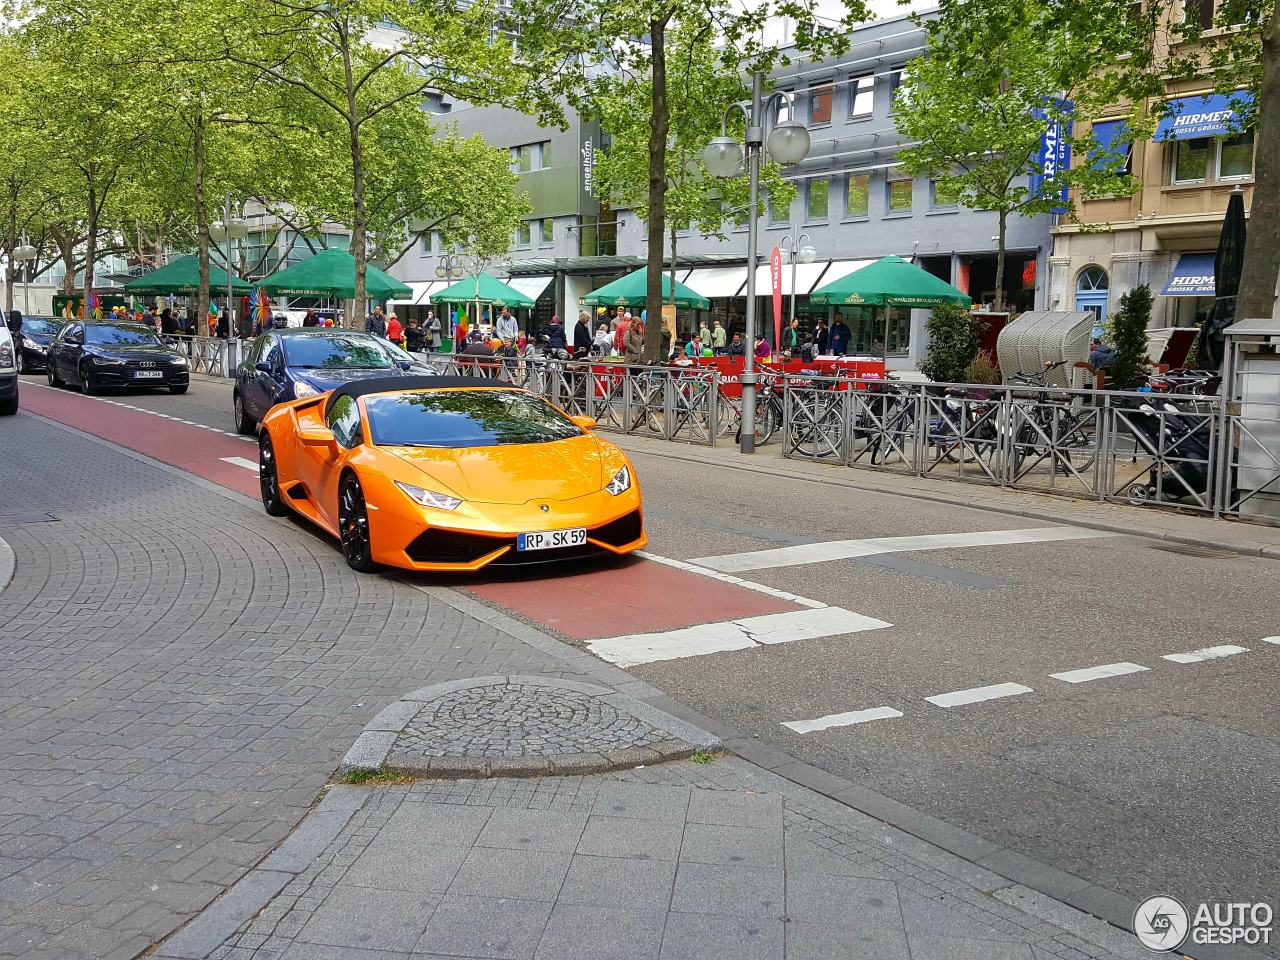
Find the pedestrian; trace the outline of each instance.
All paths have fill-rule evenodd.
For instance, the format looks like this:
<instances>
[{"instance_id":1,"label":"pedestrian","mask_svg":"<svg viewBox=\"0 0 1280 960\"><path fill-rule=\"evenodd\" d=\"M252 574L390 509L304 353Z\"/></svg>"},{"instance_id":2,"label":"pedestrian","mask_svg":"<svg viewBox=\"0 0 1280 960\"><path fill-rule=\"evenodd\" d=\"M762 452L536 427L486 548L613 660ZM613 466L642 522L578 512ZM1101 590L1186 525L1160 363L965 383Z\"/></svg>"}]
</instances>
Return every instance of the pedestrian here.
<instances>
[{"instance_id":1,"label":"pedestrian","mask_svg":"<svg viewBox=\"0 0 1280 960\"><path fill-rule=\"evenodd\" d=\"M404 329L396 314L393 311L388 317L386 337L392 343L403 348L404 342Z\"/></svg>"},{"instance_id":2,"label":"pedestrian","mask_svg":"<svg viewBox=\"0 0 1280 960\"><path fill-rule=\"evenodd\" d=\"M623 354L625 363L630 364L638 364L643 360L645 334L644 325L641 321L631 320L626 326Z\"/></svg>"},{"instance_id":3,"label":"pedestrian","mask_svg":"<svg viewBox=\"0 0 1280 960\"><path fill-rule=\"evenodd\" d=\"M842 313L837 315L836 320L830 331L829 344L831 354L838 355L845 355L849 347L852 335L851 331Z\"/></svg>"},{"instance_id":4,"label":"pedestrian","mask_svg":"<svg viewBox=\"0 0 1280 960\"><path fill-rule=\"evenodd\" d=\"M598 328L593 343L593 351L602 356L610 354L613 349L613 337L607 324L601 323Z\"/></svg>"},{"instance_id":5,"label":"pedestrian","mask_svg":"<svg viewBox=\"0 0 1280 960\"><path fill-rule=\"evenodd\" d=\"M610 322L610 331L616 334L623 323L626 315L624 306L618 306Z\"/></svg>"},{"instance_id":6,"label":"pedestrian","mask_svg":"<svg viewBox=\"0 0 1280 960\"><path fill-rule=\"evenodd\" d=\"M1108 345L1104 345L1099 338L1093 338L1090 345L1089 364L1095 370L1102 370L1112 365L1115 359L1116 353L1115 348Z\"/></svg>"},{"instance_id":7,"label":"pedestrian","mask_svg":"<svg viewBox=\"0 0 1280 960\"><path fill-rule=\"evenodd\" d=\"M426 341L426 347L429 352L436 352L442 347L441 328L441 321L435 316L434 311L428 310L425 327Z\"/></svg>"},{"instance_id":8,"label":"pedestrian","mask_svg":"<svg viewBox=\"0 0 1280 960\"><path fill-rule=\"evenodd\" d=\"M174 336L178 331L177 326L170 308L166 307L161 313L160 324L160 331L163 336Z\"/></svg>"},{"instance_id":9,"label":"pedestrian","mask_svg":"<svg viewBox=\"0 0 1280 960\"><path fill-rule=\"evenodd\" d=\"M573 353L576 358L586 357L590 354L592 346L592 338L590 325L591 319L590 314L584 311L579 314L578 320L573 330Z\"/></svg>"},{"instance_id":10,"label":"pedestrian","mask_svg":"<svg viewBox=\"0 0 1280 960\"><path fill-rule=\"evenodd\" d=\"M691 339L685 346L685 356L690 357L701 357L703 354L702 340L700 334L695 333Z\"/></svg>"},{"instance_id":11,"label":"pedestrian","mask_svg":"<svg viewBox=\"0 0 1280 960\"><path fill-rule=\"evenodd\" d=\"M319 319L314 307L307 308L302 323L303 328L312 328L319 325Z\"/></svg>"},{"instance_id":12,"label":"pedestrian","mask_svg":"<svg viewBox=\"0 0 1280 960\"><path fill-rule=\"evenodd\" d=\"M177 325L180 335L185 336L190 335L190 320L187 312L184 308L179 314L176 320Z\"/></svg>"},{"instance_id":13,"label":"pedestrian","mask_svg":"<svg viewBox=\"0 0 1280 960\"><path fill-rule=\"evenodd\" d=\"M425 331L420 327L417 317L408 319L408 324L404 332L405 349L411 353L420 353L424 352L426 337Z\"/></svg>"},{"instance_id":14,"label":"pedestrian","mask_svg":"<svg viewBox=\"0 0 1280 960\"><path fill-rule=\"evenodd\" d=\"M632 317L629 312L622 313L622 309L620 306L619 310L621 315L616 318L617 322L613 329L614 339L614 352L622 355L625 351L625 342L628 327L632 321Z\"/></svg>"},{"instance_id":15,"label":"pedestrian","mask_svg":"<svg viewBox=\"0 0 1280 960\"><path fill-rule=\"evenodd\" d=\"M159 330L159 322L154 305L147 308L146 314L143 323L153 330Z\"/></svg>"},{"instance_id":16,"label":"pedestrian","mask_svg":"<svg viewBox=\"0 0 1280 960\"><path fill-rule=\"evenodd\" d=\"M718 318L714 323L714 327L711 334L711 344L714 356L725 356L727 332Z\"/></svg>"},{"instance_id":17,"label":"pedestrian","mask_svg":"<svg viewBox=\"0 0 1280 960\"><path fill-rule=\"evenodd\" d=\"M812 363L816 356L817 350L814 336L810 334L805 336L803 345L800 347L799 356L800 360L805 363Z\"/></svg>"},{"instance_id":18,"label":"pedestrian","mask_svg":"<svg viewBox=\"0 0 1280 960\"><path fill-rule=\"evenodd\" d=\"M769 360L772 356L772 351L770 346L763 335L757 335L755 339L754 355L757 360Z\"/></svg>"},{"instance_id":19,"label":"pedestrian","mask_svg":"<svg viewBox=\"0 0 1280 960\"><path fill-rule=\"evenodd\" d=\"M825 320L820 319L817 323L817 327L815 337L815 344L818 355L823 355L827 354L829 345L830 333L829 329Z\"/></svg>"},{"instance_id":20,"label":"pedestrian","mask_svg":"<svg viewBox=\"0 0 1280 960\"><path fill-rule=\"evenodd\" d=\"M731 340L726 349L726 354L731 358L741 358L745 356L745 345L743 342L741 333L735 332Z\"/></svg>"},{"instance_id":21,"label":"pedestrian","mask_svg":"<svg viewBox=\"0 0 1280 960\"><path fill-rule=\"evenodd\" d=\"M799 329L799 319L792 319L788 327L783 330L780 349L785 358L798 357L803 343L802 336Z\"/></svg>"},{"instance_id":22,"label":"pedestrian","mask_svg":"<svg viewBox=\"0 0 1280 960\"><path fill-rule=\"evenodd\" d=\"M706 321L701 322L699 330L699 338L702 344L710 348L713 344L712 333Z\"/></svg>"},{"instance_id":23,"label":"pedestrian","mask_svg":"<svg viewBox=\"0 0 1280 960\"><path fill-rule=\"evenodd\" d=\"M549 325L547 336L547 342L548 348L554 350L567 348L567 342L563 323L558 315L553 316Z\"/></svg>"},{"instance_id":24,"label":"pedestrian","mask_svg":"<svg viewBox=\"0 0 1280 960\"><path fill-rule=\"evenodd\" d=\"M514 342L519 332L519 328L517 320L511 313L510 309L504 306L501 313L496 322L496 333L498 337L504 340L509 339Z\"/></svg>"},{"instance_id":25,"label":"pedestrian","mask_svg":"<svg viewBox=\"0 0 1280 960\"><path fill-rule=\"evenodd\" d=\"M365 332L374 334L374 335L385 338L387 333L387 323L381 305L376 305L371 314L367 317L365 325Z\"/></svg>"}]
</instances>

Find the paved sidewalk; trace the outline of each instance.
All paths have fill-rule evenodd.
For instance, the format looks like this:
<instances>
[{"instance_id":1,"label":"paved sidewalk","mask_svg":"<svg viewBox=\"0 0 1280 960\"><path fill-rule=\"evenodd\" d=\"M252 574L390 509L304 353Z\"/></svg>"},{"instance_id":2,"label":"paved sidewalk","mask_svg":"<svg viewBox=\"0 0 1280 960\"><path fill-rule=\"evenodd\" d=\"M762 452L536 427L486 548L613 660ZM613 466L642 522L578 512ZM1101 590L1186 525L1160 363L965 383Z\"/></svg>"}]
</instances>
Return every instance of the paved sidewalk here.
<instances>
[{"instance_id":1,"label":"paved sidewalk","mask_svg":"<svg viewBox=\"0 0 1280 960\"><path fill-rule=\"evenodd\" d=\"M853 468L831 463L783 458L781 445L775 442L758 449L754 456L744 456L732 442L722 441L713 447L610 433L610 439L632 454L670 458L816 482L958 506L972 507L1010 515L1069 524L1270 558L1280 559L1280 527L1161 508L1146 508L1010 489L956 480L921 478L913 475Z\"/></svg>"},{"instance_id":2,"label":"paved sidewalk","mask_svg":"<svg viewBox=\"0 0 1280 960\"><path fill-rule=\"evenodd\" d=\"M1131 936L733 757L706 762L677 761L651 768L583 777L434 781L372 786L335 785L305 824L231 895L156 951L164 960L394 960L398 958L534 958L538 960L1070 960L1149 957Z\"/></svg>"}]
</instances>

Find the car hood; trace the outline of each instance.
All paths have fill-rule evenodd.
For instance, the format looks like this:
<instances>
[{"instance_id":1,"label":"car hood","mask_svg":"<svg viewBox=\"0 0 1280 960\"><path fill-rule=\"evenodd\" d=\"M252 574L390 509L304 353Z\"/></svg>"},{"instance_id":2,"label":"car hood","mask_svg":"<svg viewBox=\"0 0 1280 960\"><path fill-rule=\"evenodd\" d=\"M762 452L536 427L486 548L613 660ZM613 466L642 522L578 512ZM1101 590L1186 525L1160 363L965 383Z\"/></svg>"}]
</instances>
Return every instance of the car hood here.
<instances>
[{"instance_id":1,"label":"car hood","mask_svg":"<svg viewBox=\"0 0 1280 960\"><path fill-rule=\"evenodd\" d=\"M290 371L294 378L309 384L321 392L326 392L346 383L358 380L380 377L390 377L406 375L406 372L397 367L372 369L366 368L295 368Z\"/></svg>"},{"instance_id":2,"label":"car hood","mask_svg":"<svg viewBox=\"0 0 1280 960\"><path fill-rule=\"evenodd\" d=\"M48 346L51 342L54 335L47 333L35 333L24 330L22 333L22 337L42 346Z\"/></svg>"},{"instance_id":3,"label":"car hood","mask_svg":"<svg viewBox=\"0 0 1280 960\"><path fill-rule=\"evenodd\" d=\"M512 504L522 504L535 500L568 500L599 491L604 483L601 445L592 435L585 434L579 437L545 443L462 448L388 447L384 448L417 467L424 475L423 485L431 488L432 483L469 502Z\"/></svg>"},{"instance_id":4,"label":"car hood","mask_svg":"<svg viewBox=\"0 0 1280 960\"><path fill-rule=\"evenodd\" d=\"M85 349L85 353L124 360L161 360L168 361L176 359L181 355L169 347L164 346L132 345L88 344Z\"/></svg>"}]
</instances>

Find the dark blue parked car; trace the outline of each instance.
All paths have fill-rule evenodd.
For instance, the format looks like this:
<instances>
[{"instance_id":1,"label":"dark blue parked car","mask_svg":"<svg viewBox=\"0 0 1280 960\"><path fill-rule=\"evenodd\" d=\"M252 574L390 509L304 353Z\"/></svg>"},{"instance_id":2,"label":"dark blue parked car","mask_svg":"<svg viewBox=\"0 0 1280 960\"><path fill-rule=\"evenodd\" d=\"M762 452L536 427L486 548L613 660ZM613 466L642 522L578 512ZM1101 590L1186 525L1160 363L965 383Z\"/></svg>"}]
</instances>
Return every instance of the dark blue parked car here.
<instances>
[{"instance_id":1,"label":"dark blue parked car","mask_svg":"<svg viewBox=\"0 0 1280 960\"><path fill-rule=\"evenodd\" d=\"M47 366L47 356L49 345L66 321L60 318L36 316L24 316L21 331L21 342L15 336L15 346L19 348L17 357L19 373L29 373L43 371Z\"/></svg>"},{"instance_id":2,"label":"dark blue parked car","mask_svg":"<svg viewBox=\"0 0 1280 960\"><path fill-rule=\"evenodd\" d=\"M344 383L361 378L394 376L400 374L418 376L432 373L431 369L387 341L366 333L336 329L286 328L265 332L256 339L237 369L233 398L233 413L238 433L251 435L273 405L326 392Z\"/></svg>"}]
</instances>

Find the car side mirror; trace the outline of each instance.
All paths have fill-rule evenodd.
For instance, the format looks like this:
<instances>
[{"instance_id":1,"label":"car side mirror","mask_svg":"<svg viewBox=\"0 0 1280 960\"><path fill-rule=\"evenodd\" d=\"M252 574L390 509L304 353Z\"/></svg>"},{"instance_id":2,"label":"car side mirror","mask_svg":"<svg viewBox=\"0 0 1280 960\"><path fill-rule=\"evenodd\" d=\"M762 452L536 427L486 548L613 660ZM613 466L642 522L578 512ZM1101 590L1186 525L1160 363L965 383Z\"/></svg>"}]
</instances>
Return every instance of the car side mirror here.
<instances>
[{"instance_id":1,"label":"car side mirror","mask_svg":"<svg viewBox=\"0 0 1280 960\"><path fill-rule=\"evenodd\" d=\"M273 369L271 364L267 362L257 362L255 365L255 371L261 372L269 374L273 373Z\"/></svg>"},{"instance_id":2,"label":"car side mirror","mask_svg":"<svg viewBox=\"0 0 1280 960\"><path fill-rule=\"evenodd\" d=\"M597 425L597 421L594 417L586 415L575 415L571 417L573 422L583 430L593 430Z\"/></svg>"},{"instance_id":3,"label":"car side mirror","mask_svg":"<svg viewBox=\"0 0 1280 960\"><path fill-rule=\"evenodd\" d=\"M398 368L404 371L408 371L413 369L414 365L410 360L401 359L396 361L396 364Z\"/></svg>"},{"instance_id":4,"label":"car side mirror","mask_svg":"<svg viewBox=\"0 0 1280 960\"><path fill-rule=\"evenodd\" d=\"M326 447L336 452L337 442L333 431L325 427L303 429L298 435L300 441L303 445L313 447Z\"/></svg>"}]
</instances>

